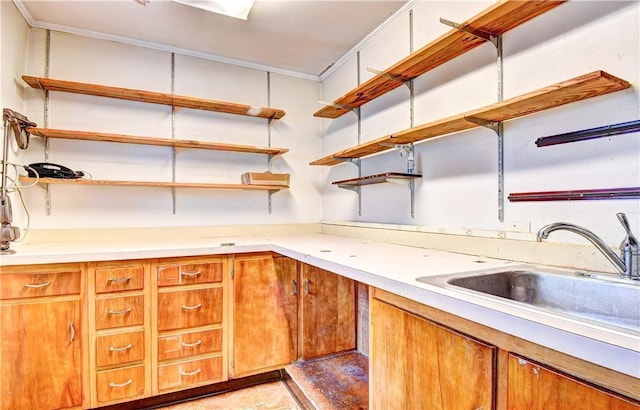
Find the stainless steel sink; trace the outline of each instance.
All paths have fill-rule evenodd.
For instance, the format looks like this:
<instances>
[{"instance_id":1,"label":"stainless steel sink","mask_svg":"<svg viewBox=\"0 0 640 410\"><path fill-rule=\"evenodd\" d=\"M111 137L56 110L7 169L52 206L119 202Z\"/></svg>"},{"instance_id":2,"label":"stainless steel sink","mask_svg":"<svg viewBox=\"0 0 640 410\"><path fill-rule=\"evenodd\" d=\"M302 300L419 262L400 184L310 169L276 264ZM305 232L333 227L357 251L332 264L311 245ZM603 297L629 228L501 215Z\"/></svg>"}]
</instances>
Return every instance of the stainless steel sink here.
<instances>
[{"instance_id":1,"label":"stainless steel sink","mask_svg":"<svg viewBox=\"0 0 640 410\"><path fill-rule=\"evenodd\" d=\"M595 275L531 267L526 267L462 274L455 274L416 278L421 282L447 288L454 288L492 298L498 298L518 304L523 304L533 308L613 327L632 332L640 332L640 284L633 281L605 277L610 275Z\"/></svg>"}]
</instances>

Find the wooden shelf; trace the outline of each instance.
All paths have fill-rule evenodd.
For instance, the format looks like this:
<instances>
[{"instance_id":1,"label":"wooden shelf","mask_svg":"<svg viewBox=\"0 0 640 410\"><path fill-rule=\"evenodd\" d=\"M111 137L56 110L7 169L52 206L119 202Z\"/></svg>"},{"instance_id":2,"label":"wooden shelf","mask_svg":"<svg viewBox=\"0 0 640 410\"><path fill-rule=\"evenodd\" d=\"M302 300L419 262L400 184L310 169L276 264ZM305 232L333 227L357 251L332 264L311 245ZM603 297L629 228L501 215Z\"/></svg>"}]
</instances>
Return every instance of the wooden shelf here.
<instances>
[{"instance_id":1,"label":"wooden shelf","mask_svg":"<svg viewBox=\"0 0 640 410\"><path fill-rule=\"evenodd\" d=\"M284 110L246 105L226 102L147 91L75 82L30 76L24 75L23 80L33 88L38 89L73 93L121 99L142 102L159 104L233 114L273 119L281 119L285 114Z\"/></svg>"},{"instance_id":2,"label":"wooden shelf","mask_svg":"<svg viewBox=\"0 0 640 410\"><path fill-rule=\"evenodd\" d=\"M509 120L567 104L629 88L630 84L626 81L602 71L596 71L591 73L562 82L513 98L478 109L421 125L373 140L319 159L310 163L310 165L336 165L342 163L344 159L359 158L389 150L396 144L405 144L414 143L441 136L478 127L477 123L471 122L470 119L498 122Z\"/></svg>"},{"instance_id":3,"label":"wooden shelf","mask_svg":"<svg viewBox=\"0 0 640 410\"><path fill-rule=\"evenodd\" d=\"M415 78L427 72L484 43L483 39L468 32L457 29L453 29L382 72L334 101L335 106L327 105L313 114L317 117L336 118L400 86L405 82ZM565 0L538 1L504 0L493 5L460 25L467 29L478 30L494 35L500 35L562 4Z\"/></svg>"},{"instance_id":4,"label":"wooden shelf","mask_svg":"<svg viewBox=\"0 0 640 410\"><path fill-rule=\"evenodd\" d=\"M212 150L277 155L290 151L285 148L257 147L253 146L189 140L173 139L150 137L145 137L115 134L43 128L35 128L27 128L31 134L46 138L53 138L92 141L136 144L183 148L205 149Z\"/></svg>"},{"instance_id":5,"label":"wooden shelf","mask_svg":"<svg viewBox=\"0 0 640 410\"><path fill-rule=\"evenodd\" d=\"M189 188L214 189L243 190L276 191L289 188L287 186L261 185L231 184L207 183L193 183L171 182L126 181L103 180L83 179L67 179L45 178L40 178L38 183L43 184L75 185L78 186L124 186L147 187ZM22 176L18 179L25 183L35 183L36 179Z\"/></svg>"},{"instance_id":6,"label":"wooden shelf","mask_svg":"<svg viewBox=\"0 0 640 410\"><path fill-rule=\"evenodd\" d=\"M340 187L350 187L383 183L390 182L394 182L397 180L409 180L423 177L419 174L402 173L392 172L388 172L384 173L356 178L332 182L332 184L337 185Z\"/></svg>"}]
</instances>

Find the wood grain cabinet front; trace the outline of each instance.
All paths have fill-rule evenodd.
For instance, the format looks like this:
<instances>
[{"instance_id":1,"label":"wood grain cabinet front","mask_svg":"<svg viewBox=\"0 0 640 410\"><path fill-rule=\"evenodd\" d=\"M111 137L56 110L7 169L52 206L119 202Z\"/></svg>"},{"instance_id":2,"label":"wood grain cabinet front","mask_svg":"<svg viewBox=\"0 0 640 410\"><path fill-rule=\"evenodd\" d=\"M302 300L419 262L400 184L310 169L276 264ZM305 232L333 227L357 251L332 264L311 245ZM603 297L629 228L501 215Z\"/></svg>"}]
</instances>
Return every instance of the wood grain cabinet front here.
<instances>
[{"instance_id":1,"label":"wood grain cabinet front","mask_svg":"<svg viewBox=\"0 0 640 410\"><path fill-rule=\"evenodd\" d=\"M115 401L121 401L143 395L145 388L145 379L144 364L130 367L97 372L97 400L101 403L107 403Z\"/></svg>"},{"instance_id":2,"label":"wood grain cabinet front","mask_svg":"<svg viewBox=\"0 0 640 410\"><path fill-rule=\"evenodd\" d=\"M638 402L612 393L594 386L581 380L562 373L552 368L539 364L519 355L508 354L507 409L514 410L520 409L535 410L558 409L573 409L596 410L603 409L626 410L638 410L640 406Z\"/></svg>"},{"instance_id":3,"label":"wood grain cabinet front","mask_svg":"<svg viewBox=\"0 0 640 410\"><path fill-rule=\"evenodd\" d=\"M96 300L96 311L95 326L98 330L103 329L120 327L138 325L142 325L144 321L144 299L143 295L138 295L134 296L121 296L112 298Z\"/></svg>"},{"instance_id":4,"label":"wood grain cabinet front","mask_svg":"<svg viewBox=\"0 0 640 410\"><path fill-rule=\"evenodd\" d=\"M104 406L141 398L151 395L151 327L150 262L146 260L124 260L89 263L88 287L90 314L96 319L91 321L89 329L91 344L89 363L92 407Z\"/></svg>"},{"instance_id":5,"label":"wood grain cabinet front","mask_svg":"<svg viewBox=\"0 0 640 410\"><path fill-rule=\"evenodd\" d=\"M168 286L183 285L205 283L218 283L222 281L225 264L222 257L213 257L206 260L200 260L191 258L163 260L157 267L158 282L158 286Z\"/></svg>"},{"instance_id":6,"label":"wood grain cabinet front","mask_svg":"<svg viewBox=\"0 0 640 410\"><path fill-rule=\"evenodd\" d=\"M42 410L78 407L83 405L83 385L82 381L83 357L83 312L85 265L81 264L49 265L8 266L0 268L0 287L2 297L0 303L0 409L25 410L37 409Z\"/></svg>"},{"instance_id":7,"label":"wood grain cabinet front","mask_svg":"<svg viewBox=\"0 0 640 410\"><path fill-rule=\"evenodd\" d=\"M222 299L223 295L222 288L213 288L182 290L158 293L158 328L160 331L177 329L222 323Z\"/></svg>"},{"instance_id":8,"label":"wood grain cabinet front","mask_svg":"<svg viewBox=\"0 0 640 410\"><path fill-rule=\"evenodd\" d=\"M159 337L158 344L158 358L160 361L187 357L210 353L214 353L221 352L223 344L222 337L223 335L222 328L214 329L200 331L192 331L185 333L169 334Z\"/></svg>"},{"instance_id":9,"label":"wood grain cabinet front","mask_svg":"<svg viewBox=\"0 0 640 410\"><path fill-rule=\"evenodd\" d=\"M160 391L170 389L185 388L194 385L205 383L213 383L223 380L223 362L220 356L203 359L193 360L177 363L173 363L160 365L158 370L159 388Z\"/></svg>"}]
</instances>

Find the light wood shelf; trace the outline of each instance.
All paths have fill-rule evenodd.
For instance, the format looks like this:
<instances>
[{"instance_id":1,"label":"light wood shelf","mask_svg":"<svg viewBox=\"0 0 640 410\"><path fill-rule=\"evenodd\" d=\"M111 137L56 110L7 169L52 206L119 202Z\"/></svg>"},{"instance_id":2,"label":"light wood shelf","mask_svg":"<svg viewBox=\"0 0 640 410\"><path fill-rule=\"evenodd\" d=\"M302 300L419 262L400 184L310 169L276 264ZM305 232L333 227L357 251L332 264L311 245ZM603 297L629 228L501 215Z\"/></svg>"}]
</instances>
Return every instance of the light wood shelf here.
<instances>
[{"instance_id":1,"label":"light wood shelf","mask_svg":"<svg viewBox=\"0 0 640 410\"><path fill-rule=\"evenodd\" d=\"M411 54L405 58L334 101L332 105L327 105L313 114L317 117L336 118L400 86L405 82L415 78L477 47L486 41L481 38L468 32L457 29L452 29L445 34ZM479 30L492 35L500 35L560 5L567 0L535 1L508 0L498 2L460 25L464 29Z\"/></svg>"},{"instance_id":2,"label":"light wood shelf","mask_svg":"<svg viewBox=\"0 0 640 410\"><path fill-rule=\"evenodd\" d=\"M237 152L275 155L284 154L290 150L283 148L259 147L244 145L177 139L135 136L70 130L66 130L34 127L27 129L31 134L46 138L51 138L92 141L136 144L182 148L201 149Z\"/></svg>"},{"instance_id":3,"label":"light wood shelf","mask_svg":"<svg viewBox=\"0 0 640 410\"><path fill-rule=\"evenodd\" d=\"M68 179L46 178L40 178L37 183L42 184L74 185L79 186L122 186L145 187L189 188L212 189L237 190L277 191L289 188L286 186L264 185L231 184L209 183L195 183L173 182L132 181L104 180L82 179ZM20 181L26 183L36 183L36 178L21 176Z\"/></svg>"},{"instance_id":4,"label":"light wood shelf","mask_svg":"<svg viewBox=\"0 0 640 410\"><path fill-rule=\"evenodd\" d=\"M155 92L76 82L23 75L23 80L33 88L38 89L73 93L135 101L167 105L178 107L204 110L272 119L281 119L285 114L285 110L269 108L233 103Z\"/></svg>"},{"instance_id":5,"label":"light wood shelf","mask_svg":"<svg viewBox=\"0 0 640 410\"><path fill-rule=\"evenodd\" d=\"M602 71L596 71L591 73L536 90L507 100L470 111L421 125L379 138L319 159L310 163L310 165L325 165L329 166L341 164L347 159L360 158L392 149L397 144L405 144L414 143L441 136L478 127L477 123L470 121L472 119L494 122L500 122L513 119L563 105L626 89L631 86L628 82Z\"/></svg>"},{"instance_id":6,"label":"light wood shelf","mask_svg":"<svg viewBox=\"0 0 640 410\"><path fill-rule=\"evenodd\" d=\"M423 177L419 174L415 174L392 172L387 172L379 174L366 176L338 181L332 182L332 184L341 187L351 187L375 184L390 182L394 182L400 180L408 181L414 179Z\"/></svg>"}]
</instances>

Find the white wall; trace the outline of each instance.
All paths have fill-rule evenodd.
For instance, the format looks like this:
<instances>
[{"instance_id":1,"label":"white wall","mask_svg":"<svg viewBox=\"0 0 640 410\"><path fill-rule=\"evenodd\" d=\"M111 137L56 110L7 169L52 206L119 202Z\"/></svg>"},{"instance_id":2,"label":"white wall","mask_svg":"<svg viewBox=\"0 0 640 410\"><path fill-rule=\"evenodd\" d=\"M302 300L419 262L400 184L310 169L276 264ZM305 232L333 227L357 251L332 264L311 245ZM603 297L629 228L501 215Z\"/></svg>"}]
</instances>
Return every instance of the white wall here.
<instances>
[{"instance_id":1,"label":"white wall","mask_svg":"<svg viewBox=\"0 0 640 410\"><path fill-rule=\"evenodd\" d=\"M631 82L631 89L549 110L505 123L505 193L518 192L640 186L640 140L637 133L537 149L534 142L538 137L638 119L640 115L637 87L640 79L639 24L640 2L570 1L503 35L504 55L504 95L506 99L596 70L602 70ZM356 193L331 186L331 181L357 176L357 168L349 164L325 168L323 219L330 221L345 220L423 226L502 230L498 217L497 136L488 129L481 128L416 144L416 168L424 177L416 183L415 217L411 218L409 189L395 184L370 185L362 188L362 216L358 215ZM415 79L415 126L497 102L495 47L485 44ZM626 212L636 233L640 235L640 200L614 200L511 203L505 198L505 221L528 222L533 232L546 223L562 220L582 225L603 236L609 244L618 245L623 232L615 217L616 212ZM413 9L414 50L419 48L450 29L438 21L439 17L461 22L489 6L492 1L423 1ZM409 127L409 93L407 87L401 87L362 107L362 143ZM360 52L361 82L370 77L366 67L383 69L409 54L409 19L406 15L384 31ZM323 148L320 157L356 145L358 141L356 115L348 114L335 120L323 119ZM322 100L331 101L357 86L357 65L354 58L323 80ZM394 151L362 159L362 175L406 170L406 159ZM566 242L585 242L576 235L557 233L550 239Z\"/></svg>"},{"instance_id":2,"label":"white wall","mask_svg":"<svg viewBox=\"0 0 640 410\"><path fill-rule=\"evenodd\" d=\"M270 106L286 110L287 115L271 124L271 146L287 148L291 151L272 160L272 173L291 173L291 189L274 194L272 198L272 213L268 213L268 193L261 191L176 189L176 213L172 209L172 190L165 188L51 186L51 216L46 213L44 189L35 188L24 191L31 216L31 226L36 229L133 227L315 223L321 219L321 170L307 166L321 150L321 122L312 116L320 91L320 82L273 74L270 78ZM50 78L171 93L171 53L141 47L58 32L51 32ZM172 138L172 107L51 91L47 127L54 128ZM172 173L172 149L163 147L50 139L50 161L88 172L96 179L155 181L170 181ZM268 106L267 72L181 55L175 55L175 94L261 106ZM264 119L180 108L176 111L175 138L261 146L269 145L268 121ZM267 155L199 150L176 149L176 181L184 182L239 183L243 172L265 172L268 167ZM45 76L45 30L30 29L30 42L28 58L21 74ZM44 126L44 100L41 91L26 88L24 92L26 114L40 126ZM44 142L36 137L24 158L25 163L44 161Z\"/></svg>"}]
</instances>

